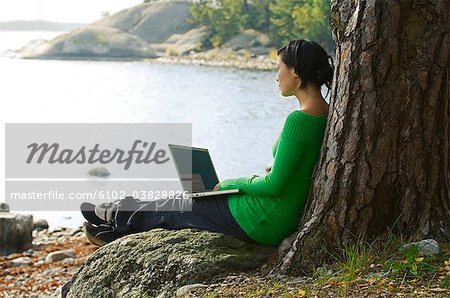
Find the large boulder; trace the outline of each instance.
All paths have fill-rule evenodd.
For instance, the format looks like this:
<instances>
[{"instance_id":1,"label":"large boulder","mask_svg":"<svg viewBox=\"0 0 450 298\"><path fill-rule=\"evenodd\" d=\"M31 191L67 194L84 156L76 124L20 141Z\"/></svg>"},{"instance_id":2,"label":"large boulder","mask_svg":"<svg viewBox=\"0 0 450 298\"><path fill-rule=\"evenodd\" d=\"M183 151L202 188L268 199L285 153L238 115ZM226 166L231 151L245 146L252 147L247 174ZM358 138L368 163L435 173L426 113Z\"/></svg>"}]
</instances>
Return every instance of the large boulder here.
<instances>
[{"instance_id":1,"label":"large boulder","mask_svg":"<svg viewBox=\"0 0 450 298\"><path fill-rule=\"evenodd\" d=\"M31 247L32 241L33 219L32 215L28 215L16 214L8 212L0 212L0 255L8 255L16 252L20 252L25 250Z\"/></svg>"},{"instance_id":2,"label":"large boulder","mask_svg":"<svg viewBox=\"0 0 450 298\"><path fill-rule=\"evenodd\" d=\"M191 1L185 0L173 0L169 1L155 1L138 5L121 11L113 15L104 18L92 24L115 28L137 36L150 43L161 43L174 34L183 34L194 27L188 21L190 14Z\"/></svg>"},{"instance_id":3,"label":"large boulder","mask_svg":"<svg viewBox=\"0 0 450 298\"><path fill-rule=\"evenodd\" d=\"M247 29L233 37L222 45L221 48L230 48L236 51L242 49L263 48L267 48L269 44L269 39L267 35L253 29Z\"/></svg>"},{"instance_id":4,"label":"large boulder","mask_svg":"<svg viewBox=\"0 0 450 298\"><path fill-rule=\"evenodd\" d=\"M152 43L151 45L160 56L180 56L190 54L191 51L197 51L201 45L202 41L205 37L207 33L206 27L198 27L190 30L183 34L174 34L167 39L164 43Z\"/></svg>"},{"instance_id":5,"label":"large boulder","mask_svg":"<svg viewBox=\"0 0 450 298\"><path fill-rule=\"evenodd\" d=\"M95 58L99 57L104 58L126 58L130 57L149 58L153 58L157 56L154 51L147 42L133 35L114 28L98 26L87 26L62 35L46 43L38 43L35 48L30 49L29 45L25 47L27 51L22 51L22 58L65 58L72 59Z\"/></svg>"},{"instance_id":6,"label":"large boulder","mask_svg":"<svg viewBox=\"0 0 450 298\"><path fill-rule=\"evenodd\" d=\"M158 295L165 297L173 297L177 288L189 284L199 283L209 278L223 273L245 271L255 269L265 263L275 253L277 248L246 243L219 233L194 229L170 230L157 228L151 231L125 236L98 249L90 256L62 289L62 297L92 297L154 297Z\"/></svg>"},{"instance_id":7,"label":"large boulder","mask_svg":"<svg viewBox=\"0 0 450 298\"><path fill-rule=\"evenodd\" d=\"M49 41L34 41L18 50L16 56L22 58L49 59L128 59L155 58L159 56L152 46L153 43L160 53L165 54L167 47L165 41L175 34L182 35L195 27L187 21L190 15L191 0L179 0L165 1L161 0L137 5L101 19L89 25L59 36ZM202 33L197 30L189 33L186 39L176 44L177 52L183 54L198 46L197 40Z\"/></svg>"}]
</instances>

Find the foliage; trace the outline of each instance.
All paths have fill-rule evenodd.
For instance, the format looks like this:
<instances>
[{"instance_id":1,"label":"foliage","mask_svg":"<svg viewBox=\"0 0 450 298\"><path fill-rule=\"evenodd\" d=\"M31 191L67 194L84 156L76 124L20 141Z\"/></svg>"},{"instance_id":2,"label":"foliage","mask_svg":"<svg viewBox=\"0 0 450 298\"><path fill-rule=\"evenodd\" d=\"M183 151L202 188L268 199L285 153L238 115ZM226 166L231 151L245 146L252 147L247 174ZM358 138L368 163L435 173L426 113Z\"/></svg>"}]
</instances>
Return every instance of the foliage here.
<instances>
[{"instance_id":1,"label":"foliage","mask_svg":"<svg viewBox=\"0 0 450 298\"><path fill-rule=\"evenodd\" d=\"M346 292L353 285L360 287L372 287L382 288L389 292L406 292L410 293L418 290L431 289L435 291L445 291L449 289L450 281L450 247L446 244L442 245L441 253L431 256L422 256L416 246L412 246L406 250L399 249L403 244L416 241L421 239L420 232L406 239L401 235L394 235L390 229L387 233L369 243L357 239L347 245L338 252L328 252L335 261L331 264L325 264L316 271L315 280L319 287L338 286L343 286Z\"/></svg>"},{"instance_id":2,"label":"foliage","mask_svg":"<svg viewBox=\"0 0 450 298\"><path fill-rule=\"evenodd\" d=\"M246 24L246 28L252 28L256 30L261 32L268 33L270 28L271 21L270 19L271 15L269 7L271 6L269 5L275 1L273 0L261 0L257 1L255 0L248 3L248 16Z\"/></svg>"},{"instance_id":3,"label":"foliage","mask_svg":"<svg viewBox=\"0 0 450 298\"><path fill-rule=\"evenodd\" d=\"M219 0L215 1L207 0L198 0L191 8L191 17L190 22L199 25L206 25L208 33L207 38L204 43L204 47L218 47L233 36L242 31L246 22L247 16L244 12L244 0Z\"/></svg>"},{"instance_id":4,"label":"foliage","mask_svg":"<svg viewBox=\"0 0 450 298\"><path fill-rule=\"evenodd\" d=\"M196 0L191 8L191 15L190 22L196 25L201 25L206 26L208 34L203 43L204 48L214 47L218 47L232 37L245 29L253 29L268 34L270 41L270 45L277 47L294 39L304 38L314 40L318 42L328 50L332 49L333 45L330 30L329 21L330 2L326 0Z\"/></svg>"},{"instance_id":5,"label":"foliage","mask_svg":"<svg viewBox=\"0 0 450 298\"><path fill-rule=\"evenodd\" d=\"M409 274L415 276L422 276L428 273L432 272L436 272L439 268L434 263L436 256L420 256L419 251L417 247L413 245L407 249L404 253L403 259L391 261L387 262L392 273L402 273Z\"/></svg>"}]
</instances>

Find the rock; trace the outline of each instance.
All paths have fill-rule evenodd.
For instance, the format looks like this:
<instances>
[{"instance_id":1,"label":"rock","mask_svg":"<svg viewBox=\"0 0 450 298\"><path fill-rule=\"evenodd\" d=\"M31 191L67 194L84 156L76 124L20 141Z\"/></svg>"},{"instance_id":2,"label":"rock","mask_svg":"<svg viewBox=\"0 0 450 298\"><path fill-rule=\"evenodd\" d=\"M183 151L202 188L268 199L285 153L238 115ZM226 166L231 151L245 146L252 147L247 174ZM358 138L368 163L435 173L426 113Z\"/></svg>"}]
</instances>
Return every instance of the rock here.
<instances>
[{"instance_id":1,"label":"rock","mask_svg":"<svg viewBox=\"0 0 450 298\"><path fill-rule=\"evenodd\" d=\"M9 210L10 210L8 205L5 203L0 203L0 212L9 212Z\"/></svg>"},{"instance_id":2,"label":"rock","mask_svg":"<svg viewBox=\"0 0 450 298\"><path fill-rule=\"evenodd\" d=\"M179 297L184 295L188 293L192 290L198 288L207 288L208 286L209 285L199 284L189 284L191 285L187 285L183 286L176 291L176 296Z\"/></svg>"},{"instance_id":3,"label":"rock","mask_svg":"<svg viewBox=\"0 0 450 298\"><path fill-rule=\"evenodd\" d=\"M32 241L33 219L32 215L27 215L17 214L6 212L0 212L0 255L8 255L13 253L22 251L26 250L31 247Z\"/></svg>"},{"instance_id":4,"label":"rock","mask_svg":"<svg viewBox=\"0 0 450 298\"><path fill-rule=\"evenodd\" d=\"M167 230L158 228L150 231L128 235L97 249L82 265L70 280L71 284L67 297L94 297L100 293L108 297L129 297L146 295L153 297L163 292L171 293L169 297L173 297L178 288L187 284L201 283L211 277L222 273L251 270L257 268L267 261L277 249L273 247L246 243L220 233L195 229Z\"/></svg>"},{"instance_id":5,"label":"rock","mask_svg":"<svg viewBox=\"0 0 450 298\"><path fill-rule=\"evenodd\" d=\"M181 34L174 34L162 43L152 43L151 45L155 50L158 55L163 56L179 56L186 55L197 50L201 45L203 38L207 35L206 27L201 27L192 29L185 33Z\"/></svg>"},{"instance_id":6,"label":"rock","mask_svg":"<svg viewBox=\"0 0 450 298\"><path fill-rule=\"evenodd\" d=\"M93 176L101 177L105 177L110 175L110 172L104 167L96 167L98 168L91 169L88 173L88 175Z\"/></svg>"},{"instance_id":7,"label":"rock","mask_svg":"<svg viewBox=\"0 0 450 298\"><path fill-rule=\"evenodd\" d=\"M63 260L67 258L74 258L76 257L75 252L74 250L63 250L61 251L57 251L49 253L46 257L45 261L48 262L54 262Z\"/></svg>"},{"instance_id":8,"label":"rock","mask_svg":"<svg viewBox=\"0 0 450 298\"><path fill-rule=\"evenodd\" d=\"M32 249L29 249L27 250L22 254L29 256L31 256L36 252Z\"/></svg>"},{"instance_id":9,"label":"rock","mask_svg":"<svg viewBox=\"0 0 450 298\"><path fill-rule=\"evenodd\" d=\"M72 230L72 233L71 231L70 236L74 236L78 234L82 234L83 232L82 228L81 226L77 228Z\"/></svg>"},{"instance_id":10,"label":"rock","mask_svg":"<svg viewBox=\"0 0 450 298\"><path fill-rule=\"evenodd\" d=\"M33 221L33 230L44 230L49 228L48 222L44 219L37 219Z\"/></svg>"},{"instance_id":11,"label":"rock","mask_svg":"<svg viewBox=\"0 0 450 298\"><path fill-rule=\"evenodd\" d=\"M17 267L26 266L33 264L33 261L28 257L20 257L12 260L13 265Z\"/></svg>"},{"instance_id":12,"label":"rock","mask_svg":"<svg viewBox=\"0 0 450 298\"><path fill-rule=\"evenodd\" d=\"M154 51L147 42L136 36L114 28L95 26L87 26L59 36L43 44L38 44L38 46L32 49L29 48L25 51L19 50L21 58L82 59L103 58L153 58L157 57Z\"/></svg>"},{"instance_id":13,"label":"rock","mask_svg":"<svg viewBox=\"0 0 450 298\"><path fill-rule=\"evenodd\" d=\"M111 27L136 36L144 40L149 43L162 43L174 34L183 34L194 27L187 21L190 16L191 1L185 0L183 1L179 0L177 1L157 1L140 4L124 10L93 23L93 25L100 26Z\"/></svg>"},{"instance_id":14,"label":"rock","mask_svg":"<svg viewBox=\"0 0 450 298\"><path fill-rule=\"evenodd\" d=\"M36 41L27 45L19 50L17 56L22 58L53 59L125 59L152 58L158 57L151 44L160 44L175 34L183 34L194 28L188 21L190 14L191 1L183 0L175 1L157 1L140 4L104 18L91 24L74 30L66 34L61 35L49 41ZM182 53L195 47L186 39L177 46ZM196 35L190 32L191 37Z\"/></svg>"},{"instance_id":15,"label":"rock","mask_svg":"<svg viewBox=\"0 0 450 298\"><path fill-rule=\"evenodd\" d=\"M253 29L246 29L241 33L233 37L221 46L223 48L230 48L236 51L241 49L245 49L262 47L266 47L269 43L269 39L267 35L263 33L257 31Z\"/></svg>"},{"instance_id":16,"label":"rock","mask_svg":"<svg viewBox=\"0 0 450 298\"><path fill-rule=\"evenodd\" d=\"M434 255L439 253L439 245L437 241L433 239L426 239L421 241L408 243L409 244L405 244L399 249L402 250L406 250L410 248L412 246L417 246L419 253L420 253L427 256Z\"/></svg>"}]
</instances>

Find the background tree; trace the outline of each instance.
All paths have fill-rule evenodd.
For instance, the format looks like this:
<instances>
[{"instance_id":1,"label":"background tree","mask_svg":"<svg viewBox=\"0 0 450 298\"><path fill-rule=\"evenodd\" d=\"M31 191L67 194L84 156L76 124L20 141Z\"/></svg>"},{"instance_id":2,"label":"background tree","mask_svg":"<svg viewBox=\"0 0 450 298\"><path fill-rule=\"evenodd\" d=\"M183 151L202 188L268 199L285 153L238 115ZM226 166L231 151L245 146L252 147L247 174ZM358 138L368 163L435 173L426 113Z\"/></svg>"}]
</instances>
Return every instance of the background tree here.
<instances>
[{"instance_id":1,"label":"background tree","mask_svg":"<svg viewBox=\"0 0 450 298\"><path fill-rule=\"evenodd\" d=\"M255 1L250 1L249 6L249 15L247 21L246 27L255 29L264 33L269 33L270 27L270 19L271 15L269 7L271 6L269 5L275 1L273 0L253 0Z\"/></svg>"},{"instance_id":2,"label":"background tree","mask_svg":"<svg viewBox=\"0 0 450 298\"><path fill-rule=\"evenodd\" d=\"M273 3L271 3L269 8L270 14L270 20L271 26L269 34L270 39L272 43L282 45L287 44L290 40L294 39L298 39L300 36L301 30L295 26L293 12L296 8L297 9L302 1L294 0L277 0Z\"/></svg>"},{"instance_id":3,"label":"background tree","mask_svg":"<svg viewBox=\"0 0 450 298\"><path fill-rule=\"evenodd\" d=\"M239 33L245 29L253 29L268 34L272 46L279 47L293 39L303 38L316 40L330 52L334 51L330 30L328 23L329 15L329 1L324 0L214 0L196 0L191 9L191 17L190 21L196 25L202 25L206 26L208 33L203 43L205 48L221 45L230 38Z\"/></svg>"},{"instance_id":4,"label":"background tree","mask_svg":"<svg viewBox=\"0 0 450 298\"><path fill-rule=\"evenodd\" d=\"M242 31L245 25L248 15L244 13L244 9L247 9L243 0L219 0L215 1L207 0L202 0L195 2L191 9L191 17L190 21L199 25L205 25L208 31L204 46L208 47L209 46L218 47L233 36Z\"/></svg>"},{"instance_id":5,"label":"background tree","mask_svg":"<svg viewBox=\"0 0 450 298\"><path fill-rule=\"evenodd\" d=\"M294 9L292 13L294 21L294 27L301 31L300 36L307 36L307 38L315 41L324 46L329 53L333 53L335 49L332 40L331 33L331 29L329 25L330 0L309 0L304 2Z\"/></svg>"},{"instance_id":6,"label":"background tree","mask_svg":"<svg viewBox=\"0 0 450 298\"><path fill-rule=\"evenodd\" d=\"M407 237L419 231L423 236L446 241L450 241L449 152L449 51L450 1L432 1L420 0L412 1L332 0L331 21L333 36L337 46L335 60L336 66L330 104L329 120L320 158L315 170L309 198L298 231L286 239L280 250L280 261L276 267L278 271L295 275L319 266L327 255L326 251L341 247L358 238L370 240L384 233L390 229Z\"/></svg>"}]
</instances>

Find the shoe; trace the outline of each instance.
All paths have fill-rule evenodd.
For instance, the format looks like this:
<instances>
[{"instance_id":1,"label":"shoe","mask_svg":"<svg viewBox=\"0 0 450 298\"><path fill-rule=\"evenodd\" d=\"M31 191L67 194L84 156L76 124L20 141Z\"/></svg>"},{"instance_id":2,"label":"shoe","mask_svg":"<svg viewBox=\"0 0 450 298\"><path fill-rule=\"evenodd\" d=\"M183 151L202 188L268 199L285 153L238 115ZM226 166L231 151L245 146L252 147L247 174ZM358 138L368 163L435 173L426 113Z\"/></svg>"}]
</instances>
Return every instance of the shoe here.
<instances>
[{"instance_id":1,"label":"shoe","mask_svg":"<svg viewBox=\"0 0 450 298\"><path fill-rule=\"evenodd\" d=\"M83 231L88 239L90 243L99 246L103 246L108 243L112 242L120 237L113 227L108 224L103 224L96 226L87 222L83 222Z\"/></svg>"},{"instance_id":2,"label":"shoe","mask_svg":"<svg viewBox=\"0 0 450 298\"><path fill-rule=\"evenodd\" d=\"M138 200L140 199L135 199L131 196L127 196L123 199L119 199L112 202L105 203L95 206L94 210L95 216L107 223L112 223L112 217L113 219L115 213L118 209L119 205L126 211L126 208L130 208L135 205L142 201Z\"/></svg>"},{"instance_id":3,"label":"shoe","mask_svg":"<svg viewBox=\"0 0 450 298\"><path fill-rule=\"evenodd\" d=\"M90 223L98 226L99 225L109 223L99 218L95 213L95 205L90 203L84 202L80 205L81 212L85 219Z\"/></svg>"},{"instance_id":4,"label":"shoe","mask_svg":"<svg viewBox=\"0 0 450 298\"><path fill-rule=\"evenodd\" d=\"M120 200L117 200L111 203L103 203L94 207L94 213L96 217L97 217L105 223L111 223L112 221L114 211L116 211Z\"/></svg>"}]
</instances>

